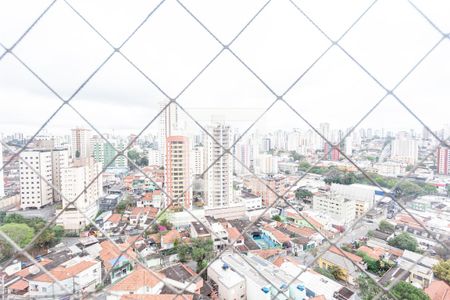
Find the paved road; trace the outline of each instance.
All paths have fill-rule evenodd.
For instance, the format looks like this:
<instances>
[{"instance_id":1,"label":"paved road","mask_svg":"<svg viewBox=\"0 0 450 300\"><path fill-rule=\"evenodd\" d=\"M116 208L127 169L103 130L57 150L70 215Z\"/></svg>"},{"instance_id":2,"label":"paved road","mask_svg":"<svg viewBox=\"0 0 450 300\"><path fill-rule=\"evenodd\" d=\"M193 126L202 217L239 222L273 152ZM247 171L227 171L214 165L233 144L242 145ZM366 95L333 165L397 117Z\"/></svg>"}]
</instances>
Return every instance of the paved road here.
<instances>
[{"instance_id":1,"label":"paved road","mask_svg":"<svg viewBox=\"0 0 450 300\"><path fill-rule=\"evenodd\" d=\"M374 222L375 223L368 223L363 220L352 230L353 231L348 232L344 238L339 242L339 246L343 244L350 243L362 237L367 237L368 232L372 230L375 230L378 226L378 224Z\"/></svg>"},{"instance_id":2,"label":"paved road","mask_svg":"<svg viewBox=\"0 0 450 300\"><path fill-rule=\"evenodd\" d=\"M55 216L55 206L48 206L46 207L41 209L31 210L22 210L8 211L7 214L17 213L27 218L38 217L40 217L44 219L49 220L51 219L51 217Z\"/></svg>"}]
</instances>

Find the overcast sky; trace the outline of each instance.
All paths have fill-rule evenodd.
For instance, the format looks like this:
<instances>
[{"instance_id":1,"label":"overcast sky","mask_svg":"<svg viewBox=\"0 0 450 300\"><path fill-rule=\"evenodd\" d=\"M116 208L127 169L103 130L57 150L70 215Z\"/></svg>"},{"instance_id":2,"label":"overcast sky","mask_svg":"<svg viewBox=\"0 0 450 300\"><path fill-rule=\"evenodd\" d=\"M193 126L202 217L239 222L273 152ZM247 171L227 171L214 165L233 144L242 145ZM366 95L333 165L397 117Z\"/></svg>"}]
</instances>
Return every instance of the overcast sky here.
<instances>
[{"instance_id":1,"label":"overcast sky","mask_svg":"<svg viewBox=\"0 0 450 300\"><path fill-rule=\"evenodd\" d=\"M288 0L273 0L233 43L230 48L277 94L283 94L329 46L330 42ZM170 97L176 97L222 48L176 1L166 0L121 50L133 62ZM340 42L343 48L389 90L443 37L407 1L380 0ZM62 1L58 1L12 51L64 99L68 99L83 82L112 53L112 48L91 29ZM315 126L322 122L330 122L333 128L347 128L353 126L386 92L339 48L334 47L284 96L288 103ZM115 54L70 102L101 131L124 133L136 133L153 118L165 96L119 54ZM212 115L224 115L227 120L243 132L276 98L265 85L228 51L224 51L178 98L179 103L204 126L208 123ZM6 133L22 131L31 135L57 108L62 102L14 58L8 54L0 62L0 132ZM450 41L446 38L394 92L416 113L435 130L450 122ZM84 1L68 1L117 48L160 2L158 1ZM224 44L230 43L234 37L263 5L266 1L232 0L182 1ZM371 3L371 1L300 1L295 3L333 40L337 40ZM0 0L0 43L9 48L51 1ZM421 128L418 122L392 97L388 97L360 127L396 129ZM254 127L264 130L308 127L284 103L279 102ZM414 0L415 4L444 32L450 32L450 1ZM61 133L75 126L89 127L69 107L65 107L46 127L47 131ZM187 116L183 116L190 127L195 127ZM157 122L148 130L156 131Z\"/></svg>"}]
</instances>

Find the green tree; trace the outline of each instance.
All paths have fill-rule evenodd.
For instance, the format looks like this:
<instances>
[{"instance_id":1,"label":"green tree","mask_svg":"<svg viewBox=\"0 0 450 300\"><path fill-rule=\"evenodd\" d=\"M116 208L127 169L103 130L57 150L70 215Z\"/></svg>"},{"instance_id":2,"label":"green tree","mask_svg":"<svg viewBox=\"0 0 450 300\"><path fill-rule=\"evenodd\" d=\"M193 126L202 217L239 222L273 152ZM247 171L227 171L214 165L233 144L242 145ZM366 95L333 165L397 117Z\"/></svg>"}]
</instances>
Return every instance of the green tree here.
<instances>
[{"instance_id":1,"label":"green tree","mask_svg":"<svg viewBox=\"0 0 450 300\"><path fill-rule=\"evenodd\" d=\"M143 166L147 166L149 165L149 161L147 157L146 156L142 156L144 157L140 158L137 164L142 167Z\"/></svg>"},{"instance_id":2,"label":"green tree","mask_svg":"<svg viewBox=\"0 0 450 300\"><path fill-rule=\"evenodd\" d=\"M295 195L296 199L300 200L311 199L313 195L309 190L299 188L295 191Z\"/></svg>"},{"instance_id":3,"label":"green tree","mask_svg":"<svg viewBox=\"0 0 450 300\"><path fill-rule=\"evenodd\" d=\"M311 166L308 162L304 161L301 161L299 164L299 170L303 171L307 171Z\"/></svg>"},{"instance_id":4,"label":"green tree","mask_svg":"<svg viewBox=\"0 0 450 300\"><path fill-rule=\"evenodd\" d=\"M131 160L134 164L139 165L141 158L141 157L140 153L135 150L136 149L132 149L127 152L127 157L129 158L128 165L129 168L132 169L134 168L134 165L130 162Z\"/></svg>"},{"instance_id":5,"label":"green tree","mask_svg":"<svg viewBox=\"0 0 450 300\"><path fill-rule=\"evenodd\" d=\"M359 289L357 290L359 290L358 294L362 300L370 300L374 299L376 295L378 295L381 291L381 290L378 285L374 282L374 280L369 277L365 274L361 274L358 278L357 281Z\"/></svg>"},{"instance_id":6,"label":"green tree","mask_svg":"<svg viewBox=\"0 0 450 300\"><path fill-rule=\"evenodd\" d=\"M201 272L206 266L210 260L214 257L213 246L213 241L210 239L192 239L190 245L186 245L180 241L176 241L174 246L175 250L179 257L180 261L185 262L190 258L197 263L197 272Z\"/></svg>"},{"instance_id":7,"label":"green tree","mask_svg":"<svg viewBox=\"0 0 450 300\"><path fill-rule=\"evenodd\" d=\"M0 231L1 231L7 235L16 243L22 248L28 245L32 239L34 235L34 229L25 224L8 223L1 226L0 227Z\"/></svg>"},{"instance_id":8,"label":"green tree","mask_svg":"<svg viewBox=\"0 0 450 300\"><path fill-rule=\"evenodd\" d=\"M64 227L60 226L61 225L57 225L53 227L53 231L55 236L56 242L57 243L59 243L61 239L64 235L65 232Z\"/></svg>"},{"instance_id":9,"label":"green tree","mask_svg":"<svg viewBox=\"0 0 450 300\"><path fill-rule=\"evenodd\" d=\"M26 223L27 220L21 215L20 214L12 213L14 214L10 214L6 215L6 216L3 221L4 221L5 224L10 223L15 223L19 224Z\"/></svg>"},{"instance_id":10,"label":"green tree","mask_svg":"<svg viewBox=\"0 0 450 300\"><path fill-rule=\"evenodd\" d=\"M173 228L173 225L167 218L163 218L159 223L160 225L165 227L169 230Z\"/></svg>"},{"instance_id":11,"label":"green tree","mask_svg":"<svg viewBox=\"0 0 450 300\"><path fill-rule=\"evenodd\" d=\"M276 221L281 222L281 218L280 215L274 215L272 218L272 220Z\"/></svg>"},{"instance_id":12,"label":"green tree","mask_svg":"<svg viewBox=\"0 0 450 300\"><path fill-rule=\"evenodd\" d=\"M391 290L392 294L399 299L416 300L430 300L429 296L422 290L404 281L401 281L395 285Z\"/></svg>"},{"instance_id":13,"label":"green tree","mask_svg":"<svg viewBox=\"0 0 450 300\"><path fill-rule=\"evenodd\" d=\"M317 271L316 272L333 280L335 280L336 279L332 273L328 270L324 268L317 267L313 269L315 270L313 271Z\"/></svg>"},{"instance_id":14,"label":"green tree","mask_svg":"<svg viewBox=\"0 0 450 300\"><path fill-rule=\"evenodd\" d=\"M333 277L339 280L346 280L344 272L340 267L336 266L331 266L328 268L329 272L333 275Z\"/></svg>"},{"instance_id":15,"label":"green tree","mask_svg":"<svg viewBox=\"0 0 450 300\"><path fill-rule=\"evenodd\" d=\"M190 255L190 247L178 239L174 241L174 247L179 259L181 263L187 262L188 259Z\"/></svg>"},{"instance_id":16,"label":"green tree","mask_svg":"<svg viewBox=\"0 0 450 300\"><path fill-rule=\"evenodd\" d=\"M115 207L117 213L121 214L125 213L124 212L127 208L129 204L129 201L127 200L123 200L121 201L117 204L116 209Z\"/></svg>"},{"instance_id":17,"label":"green tree","mask_svg":"<svg viewBox=\"0 0 450 300\"><path fill-rule=\"evenodd\" d=\"M398 248L404 250L408 250L416 252L418 249L418 243L416 239L409 234L405 232L404 232L389 240L388 243L390 245Z\"/></svg>"},{"instance_id":18,"label":"green tree","mask_svg":"<svg viewBox=\"0 0 450 300\"><path fill-rule=\"evenodd\" d=\"M1 226L4 222L4 220L6 216L6 212L4 211L0 211L0 224Z\"/></svg>"},{"instance_id":19,"label":"green tree","mask_svg":"<svg viewBox=\"0 0 450 300\"><path fill-rule=\"evenodd\" d=\"M440 279L450 284L450 260L442 260L437 264L433 266L433 271L435 276Z\"/></svg>"},{"instance_id":20,"label":"green tree","mask_svg":"<svg viewBox=\"0 0 450 300\"><path fill-rule=\"evenodd\" d=\"M392 233L395 231L395 226L389 222L385 220L383 220L379 223L379 227L380 231L391 234Z\"/></svg>"},{"instance_id":21,"label":"green tree","mask_svg":"<svg viewBox=\"0 0 450 300\"><path fill-rule=\"evenodd\" d=\"M291 158L295 161L299 161L304 160L305 157L301 155L295 151L290 151L289 155L290 155Z\"/></svg>"}]
</instances>

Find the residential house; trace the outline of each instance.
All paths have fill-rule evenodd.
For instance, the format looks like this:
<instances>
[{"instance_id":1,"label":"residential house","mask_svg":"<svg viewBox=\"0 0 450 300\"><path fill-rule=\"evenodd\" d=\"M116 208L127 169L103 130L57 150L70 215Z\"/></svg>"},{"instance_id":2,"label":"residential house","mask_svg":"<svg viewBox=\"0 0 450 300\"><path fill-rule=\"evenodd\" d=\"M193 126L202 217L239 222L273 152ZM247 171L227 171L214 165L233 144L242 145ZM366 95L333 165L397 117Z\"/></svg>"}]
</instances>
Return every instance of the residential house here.
<instances>
[{"instance_id":1,"label":"residential house","mask_svg":"<svg viewBox=\"0 0 450 300\"><path fill-rule=\"evenodd\" d=\"M333 247L328 251L326 252L319 258L318 263L321 268L328 269L332 267L338 267L342 272L342 276L338 279L345 281L351 285L355 285L360 269L355 265L359 265L364 268L362 258L349 252L343 251L346 254L344 255L338 250Z\"/></svg>"},{"instance_id":2,"label":"residential house","mask_svg":"<svg viewBox=\"0 0 450 300\"><path fill-rule=\"evenodd\" d=\"M190 227L190 236L193 238L200 238L207 239L211 238L211 234L203 224L197 221L192 221Z\"/></svg>"},{"instance_id":3,"label":"residential house","mask_svg":"<svg viewBox=\"0 0 450 300\"><path fill-rule=\"evenodd\" d=\"M136 206L139 207L151 207L160 208L161 206L162 195L161 190L153 190L155 191L147 192L140 197L136 202Z\"/></svg>"},{"instance_id":4,"label":"residential house","mask_svg":"<svg viewBox=\"0 0 450 300\"><path fill-rule=\"evenodd\" d=\"M372 248L365 245L358 247L357 251L359 251L366 254L367 255L371 258L377 260L382 259L388 255L387 251L382 248L376 247L374 247Z\"/></svg>"},{"instance_id":5,"label":"residential house","mask_svg":"<svg viewBox=\"0 0 450 300\"><path fill-rule=\"evenodd\" d=\"M300 227L304 227L315 228L320 231L324 230L325 229L325 225L320 222L313 217L306 213L302 213L301 215L298 213L292 210L287 210L286 213L286 219L290 222L294 223Z\"/></svg>"},{"instance_id":6,"label":"residential house","mask_svg":"<svg viewBox=\"0 0 450 300\"><path fill-rule=\"evenodd\" d=\"M44 273L34 276L28 280L29 290L28 297L35 298L54 298L55 294L60 296L67 295L67 291L61 287L64 286L72 294L81 294L95 291L96 286L102 283L101 266L100 261L87 257L82 258L76 257L72 259L49 270L48 270L51 275L58 280L60 284L54 281L54 279L48 275Z\"/></svg>"},{"instance_id":7,"label":"residential house","mask_svg":"<svg viewBox=\"0 0 450 300\"><path fill-rule=\"evenodd\" d=\"M181 239L181 235L180 232L174 229L173 229L166 232L161 235L161 249L166 250L166 249L170 249L174 247L174 244L177 239Z\"/></svg>"},{"instance_id":8,"label":"residential house","mask_svg":"<svg viewBox=\"0 0 450 300\"><path fill-rule=\"evenodd\" d=\"M273 227L269 224L268 224L262 228L261 231L264 235L268 237L277 247L284 248L290 248L291 246L291 241L290 236L286 234Z\"/></svg>"},{"instance_id":9,"label":"residential house","mask_svg":"<svg viewBox=\"0 0 450 300\"><path fill-rule=\"evenodd\" d=\"M224 248L228 243L229 238L228 237L228 233L227 231L222 224L218 222L215 222L211 224L211 225L213 241L213 245L215 250L220 250Z\"/></svg>"},{"instance_id":10,"label":"residential house","mask_svg":"<svg viewBox=\"0 0 450 300\"><path fill-rule=\"evenodd\" d=\"M165 275L163 274L150 271L140 266L138 266L135 270L130 273L125 277L114 283L108 288L108 292L107 300L112 300L121 299L122 296L127 296L135 294L144 295L156 295L160 294L164 286L164 281Z\"/></svg>"},{"instance_id":11,"label":"residential house","mask_svg":"<svg viewBox=\"0 0 450 300\"><path fill-rule=\"evenodd\" d=\"M104 221L103 225L103 229L106 231L109 231L119 227L119 225L123 218L124 217L120 214L114 213L116 214L112 214Z\"/></svg>"},{"instance_id":12,"label":"residential house","mask_svg":"<svg viewBox=\"0 0 450 300\"><path fill-rule=\"evenodd\" d=\"M407 271L409 275L407 280L411 283L419 285L423 288L428 287L430 283L433 279L433 266L439 262L438 260L407 250L404 250L403 254L397 261L399 268Z\"/></svg>"},{"instance_id":13,"label":"residential house","mask_svg":"<svg viewBox=\"0 0 450 300\"><path fill-rule=\"evenodd\" d=\"M184 264L179 263L161 270L161 273L164 274L166 284L181 290L185 289L187 292L195 294L202 294L204 295L203 291L205 284L201 276L200 276L190 268Z\"/></svg>"},{"instance_id":14,"label":"residential house","mask_svg":"<svg viewBox=\"0 0 450 300\"><path fill-rule=\"evenodd\" d=\"M134 260L136 259L136 255L133 251L132 248L128 248L128 244L124 243L117 243L118 249L111 241L107 240L100 243L101 249L99 255L100 260L103 262L103 266L106 272L109 272L109 280L113 283L129 274L132 270L134 266ZM129 249L123 254L121 252L127 248Z\"/></svg>"},{"instance_id":15,"label":"residential house","mask_svg":"<svg viewBox=\"0 0 450 300\"><path fill-rule=\"evenodd\" d=\"M121 296L120 300L193 300L195 296L188 294L179 295L173 294L168 294L150 295L134 294L130 294L132 295L127 295Z\"/></svg>"},{"instance_id":16,"label":"residential house","mask_svg":"<svg viewBox=\"0 0 450 300\"><path fill-rule=\"evenodd\" d=\"M228 239L229 243L234 243L234 247L235 245L236 247L244 245L244 237L235 227L229 226L231 227L226 227L226 230L228 234Z\"/></svg>"},{"instance_id":17,"label":"residential house","mask_svg":"<svg viewBox=\"0 0 450 300\"><path fill-rule=\"evenodd\" d=\"M450 300L450 287L446 282L439 280L430 283L430 285L424 290L426 294L430 297L431 300Z\"/></svg>"},{"instance_id":18,"label":"residential house","mask_svg":"<svg viewBox=\"0 0 450 300\"><path fill-rule=\"evenodd\" d=\"M134 207L131 212L129 216L129 222L131 225L143 227L146 225L150 224L151 221L155 219L159 210L157 208L151 207Z\"/></svg>"}]
</instances>

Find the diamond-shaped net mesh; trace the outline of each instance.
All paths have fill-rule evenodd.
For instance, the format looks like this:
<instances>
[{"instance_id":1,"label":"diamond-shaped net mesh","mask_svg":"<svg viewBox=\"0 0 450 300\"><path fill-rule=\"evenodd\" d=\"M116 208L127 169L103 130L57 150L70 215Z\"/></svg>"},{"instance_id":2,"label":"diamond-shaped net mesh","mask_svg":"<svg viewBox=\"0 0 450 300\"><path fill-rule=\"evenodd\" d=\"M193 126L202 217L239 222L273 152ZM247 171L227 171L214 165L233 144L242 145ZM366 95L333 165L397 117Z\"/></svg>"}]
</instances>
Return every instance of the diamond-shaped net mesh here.
<instances>
[{"instance_id":1,"label":"diamond-shaped net mesh","mask_svg":"<svg viewBox=\"0 0 450 300\"><path fill-rule=\"evenodd\" d=\"M303 274L315 266L324 264L324 255L337 255L352 265L347 268L365 278L369 286L364 286L356 278L349 285L363 289L374 289L372 299L401 299L391 289L428 258L423 255L386 282L380 280L343 245L355 239L355 232L368 225L363 222L371 211L362 213L338 235L315 222L288 199L288 195L301 185L309 174L331 155L337 153L370 184L392 197L404 217L416 225L416 229L447 251L447 240L425 226L423 219L405 206L410 196L395 192L421 166L436 153L437 147L448 146L447 136L438 134L419 115L420 107L414 104L425 100L404 97L402 88L415 90L407 84L407 79L417 73L420 80L432 75L433 70L422 70L421 66L437 52L446 50L450 38L415 1L403 2L404 9L427 29L416 33L401 22L403 15L392 14L390 5L399 5L384 1L373 1L361 9L335 28L326 28L322 19L328 16L319 14L306 3L293 0L259 2L250 9L244 3L220 5L241 9L245 18L231 25L233 34L225 34L212 22L208 12L218 10L205 3L198 5L184 1L163 1L142 6L141 20L133 23L118 41L111 38L108 30L80 2L55 0L33 17L34 21L9 43L1 44L0 61L20 67L30 80L36 81L40 93L50 94L55 100L42 124L21 148L2 141L3 148L13 154L5 160L2 170L13 164L24 164L42 180L64 204L35 234L27 245L21 246L0 230L0 237L16 252L3 265L8 266L20 255L38 268L48 283L47 291L30 298L78 298L117 297L111 289L111 278L117 277L116 268L124 264L124 259L131 262L139 276L162 283L174 299L190 298L199 280L217 259L230 263L228 254L233 252L233 259L272 288L271 299L293 299L289 287L300 282ZM246 178L266 187L274 198L260 213L242 226L236 237L225 242L213 253L203 254L209 258L203 268L180 286L160 272L161 266L172 266L170 255L160 258L159 267L150 266L136 244L153 229L182 198L185 193L173 198L164 185L125 154L168 110L175 108L215 145L219 155L196 175L201 178L225 159L229 159L246 174ZM82 192L76 196L65 195L35 166L21 156L50 125L56 127L67 117L76 119L94 132L114 154L98 173L86 182ZM369 119L396 123L399 115L419 123L437 143L421 160L410 166L407 174L388 191L373 174L339 147ZM113 234L98 224L79 203L88 191L116 160L122 160L164 195L167 205L135 235ZM256 174L252 166L236 153L235 149L252 135L257 125L276 123L281 116L295 119L326 145L324 153L315 163L306 167L302 175L278 189ZM101 283L95 291L86 291L53 271L48 271L45 262L30 252L65 211L78 211L92 228L100 232L115 258L102 266ZM290 281L278 286L269 273L261 271L261 264L243 252L240 243L277 206L291 213L291 218L302 224L321 242L320 246L303 257L301 271L290 275ZM108 66L114 61L126 67L134 77L123 77L118 80L132 81L136 88L146 87L149 99L165 99L157 114L147 114L142 129L120 148L97 125L98 110L108 115L108 105L114 106L105 94L105 106L91 108L86 100L93 92L99 74L114 74L117 70ZM56 64L75 59L77 43L73 41L74 32L51 37L47 40L36 40L32 33L40 26L55 26L50 20L59 14L88 31L80 40L99 49L88 61L89 73L70 69L57 71L58 76L48 74L51 61L31 61L26 51L45 43L51 43L50 49ZM373 23L373 14L381 14L397 18L398 30L405 35L395 37L408 45L408 39L420 34L420 55L412 56L406 53L397 74L383 74L379 65L393 63L384 58L391 49L380 49L379 57L370 59L365 53L368 47L377 47L378 36L385 30L397 29ZM206 124L205 111L219 113L222 109L233 111L244 129L230 145L224 145ZM339 138L332 140L317 124L317 112L327 107L344 109L355 120ZM161 74L154 74L151 66L160 59L161 54L153 45L175 38L180 40L178 56L167 62L167 70ZM211 86L227 96L216 107L210 108L211 103L201 103L201 108L191 101ZM207 231L213 240L222 240L221 236L192 210L182 208L184 213ZM319 96L310 103L302 102L313 79L332 92L314 90ZM283 61L276 57L305 48L311 48L302 61ZM341 76L340 69L355 75L356 80L343 87L333 85L334 76ZM181 26L174 26L168 35L156 22L167 15ZM227 89L230 83L252 91L250 95L229 95ZM299 238L295 228L286 223L275 228L294 238ZM349 102L345 99L346 93L368 99L359 103ZM277 44L281 52L274 54L264 48L270 43ZM28 297L9 293L3 280L3 296L13 298ZM121 105L127 106L127 98L135 97L134 91L126 90ZM97 84L109 87L120 82L106 80ZM61 54L58 47L68 42L68 53ZM190 58L197 50L202 53L194 63ZM214 69L222 75L208 81ZM198 40L189 38L192 31L203 38ZM181 239L179 243L189 248L189 241ZM261 24L271 24L261 34ZM142 48L147 55L136 53L136 48ZM251 103L242 101L250 98L258 100ZM1 107L9 108L4 98ZM284 47L286 40L296 42ZM21 110L33 109L32 103ZM30 280L29 292L35 288ZM113 30L123 32L116 24ZM446 110L445 103L440 103L441 109ZM280 15L272 16L275 9ZM281 80L278 72L285 74ZM252 45L251 52L245 49ZM191 190L193 183L185 191Z\"/></svg>"}]
</instances>

